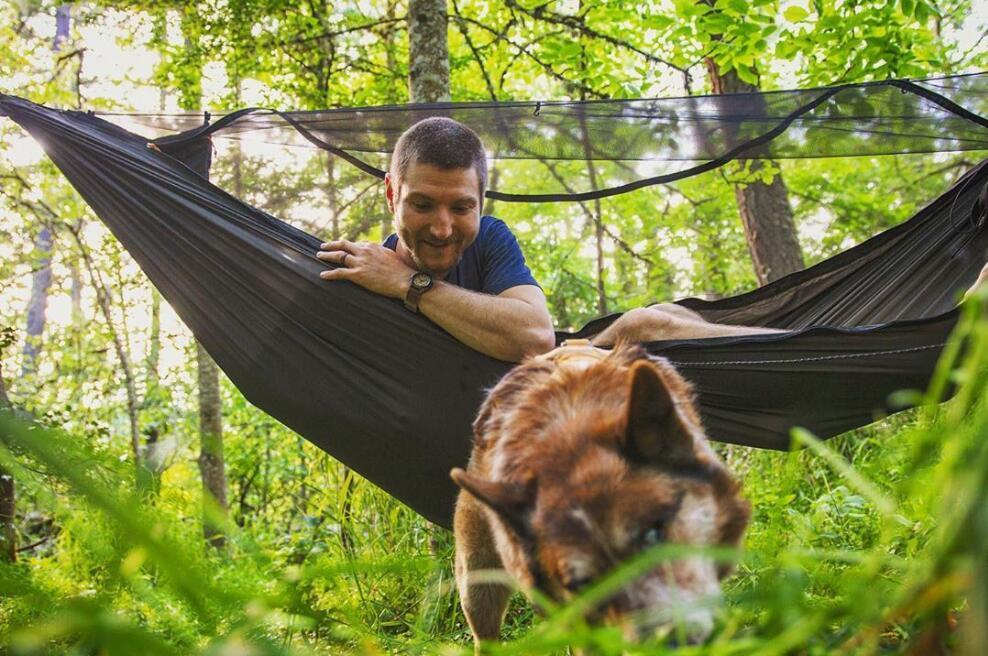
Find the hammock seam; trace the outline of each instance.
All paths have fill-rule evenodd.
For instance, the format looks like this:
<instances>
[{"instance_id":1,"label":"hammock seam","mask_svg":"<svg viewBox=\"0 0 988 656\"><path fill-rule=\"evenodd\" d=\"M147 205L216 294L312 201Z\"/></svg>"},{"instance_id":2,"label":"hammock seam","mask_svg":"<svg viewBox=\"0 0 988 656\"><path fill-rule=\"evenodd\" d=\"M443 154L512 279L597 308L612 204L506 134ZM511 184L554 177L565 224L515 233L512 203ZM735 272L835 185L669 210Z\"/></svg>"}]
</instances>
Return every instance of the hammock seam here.
<instances>
[{"instance_id":1,"label":"hammock seam","mask_svg":"<svg viewBox=\"0 0 988 656\"><path fill-rule=\"evenodd\" d=\"M935 344L899 349L895 349L849 354L841 354L825 356L817 356L791 359L715 361L711 362L684 362L669 360L670 363L677 367L692 368L699 368L730 365L758 365L808 362L838 360L908 353L934 349L940 349L946 346L946 342Z\"/></svg>"}]
</instances>

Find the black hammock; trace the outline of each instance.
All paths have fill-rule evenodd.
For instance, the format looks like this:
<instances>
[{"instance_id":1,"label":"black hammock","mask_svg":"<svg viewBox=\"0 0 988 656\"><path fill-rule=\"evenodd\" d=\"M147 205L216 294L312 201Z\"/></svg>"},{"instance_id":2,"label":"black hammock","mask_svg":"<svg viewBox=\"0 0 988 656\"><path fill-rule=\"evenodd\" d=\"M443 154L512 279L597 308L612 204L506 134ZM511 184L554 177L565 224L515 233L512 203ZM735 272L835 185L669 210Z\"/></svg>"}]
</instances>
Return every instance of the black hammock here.
<instances>
[{"instance_id":1,"label":"black hammock","mask_svg":"<svg viewBox=\"0 0 988 656\"><path fill-rule=\"evenodd\" d=\"M59 111L0 94L0 110L27 130L108 226L247 399L434 522L449 526L454 490L447 473L464 462L470 447L470 424L483 395L511 366L465 347L429 321L349 283L325 283L317 275L326 266L314 257L320 240L246 204L208 182L211 131L242 128L237 119L257 120L249 111L156 141L159 150L148 148L148 140L88 113ZM985 195L988 167L986 159L911 219L835 257L746 294L713 302L689 299L680 302L714 321L789 329L781 334L652 343L649 352L669 358L696 387L705 424L713 440L786 450L792 426L803 426L824 439L898 410L888 399L895 390L925 388L957 316L958 292L973 283L986 259ZM988 121L924 86L891 82L803 92L741 96L735 104L750 121L737 121L725 139L724 152L699 156L716 165L740 156L779 156L774 139L799 117L820 120L814 112L847 93L890 93L901 116L905 97L913 98L914 119L928 121L929 144L916 137L899 142L858 141L868 153L884 142L884 153L988 148ZM431 112L458 116L459 105L382 109L392 122L385 126L365 121L388 139L347 149L342 133L323 140L335 129L367 139L353 122L366 115L382 121L372 110L337 110L321 113L263 114L267 129L286 125L359 166L357 153L386 152L403 127ZM581 133L594 116L613 119L614 107L605 103L514 104L524 117L548 114L551 109L580 114ZM849 115L841 115L837 123L802 124L800 140L810 143L815 129L841 130ZM597 319L574 336L603 328L614 316ZM654 131L638 112L635 125ZM484 126L478 113L469 124ZM621 151L630 153L626 132Z\"/></svg>"}]
</instances>

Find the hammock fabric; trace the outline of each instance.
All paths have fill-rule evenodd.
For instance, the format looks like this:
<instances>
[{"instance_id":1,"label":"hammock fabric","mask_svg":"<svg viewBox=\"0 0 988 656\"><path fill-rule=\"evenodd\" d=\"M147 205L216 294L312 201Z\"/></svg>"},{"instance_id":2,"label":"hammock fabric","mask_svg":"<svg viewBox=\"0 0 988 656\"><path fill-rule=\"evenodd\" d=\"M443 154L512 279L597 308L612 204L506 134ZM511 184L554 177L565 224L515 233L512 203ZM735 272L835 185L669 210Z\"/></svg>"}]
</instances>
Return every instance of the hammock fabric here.
<instances>
[{"instance_id":1,"label":"hammock fabric","mask_svg":"<svg viewBox=\"0 0 988 656\"><path fill-rule=\"evenodd\" d=\"M122 243L232 381L250 401L431 520L449 526L455 489L447 476L451 467L463 465L470 448L470 424L486 390L511 367L465 347L426 319L406 312L401 303L377 296L347 282L327 283L317 276L326 266L314 257L320 240L238 200L207 181L210 151L207 135L222 128L223 121L157 140L160 151L148 148L148 140L88 113L56 111L12 96L0 96L0 110L28 131ZM783 334L651 343L650 352L669 358L696 387L705 424L712 439L766 448L788 449L790 427L802 425L824 439L902 408L890 406L889 395L898 389L924 389L956 319L957 293L972 284L985 261L988 244L984 198L988 167L986 159L910 220L820 264L744 295L712 302L689 299L680 302L712 320L787 329ZM936 142L942 150L986 145L988 123L970 111L913 95L958 120L938 119ZM409 124L427 114L444 113L461 118L459 105L381 109L382 117L367 109L365 125ZM758 124L783 100L779 94L765 94L756 101L746 95L738 100L741 109L755 106ZM892 90L903 112L899 86L844 87L850 95ZM612 106L599 103L568 103L565 107L586 117ZM335 129L359 133L352 109ZM595 320L575 336L601 329L615 316ZM590 149L598 154L615 132L612 128ZM724 152L751 153L751 147L740 141ZM970 87L973 81L948 79L937 84ZM303 124L305 115L285 115L277 120ZM830 90L809 91L813 103ZM917 110L917 121L933 120ZM821 100L812 111L827 110Z\"/></svg>"}]
</instances>

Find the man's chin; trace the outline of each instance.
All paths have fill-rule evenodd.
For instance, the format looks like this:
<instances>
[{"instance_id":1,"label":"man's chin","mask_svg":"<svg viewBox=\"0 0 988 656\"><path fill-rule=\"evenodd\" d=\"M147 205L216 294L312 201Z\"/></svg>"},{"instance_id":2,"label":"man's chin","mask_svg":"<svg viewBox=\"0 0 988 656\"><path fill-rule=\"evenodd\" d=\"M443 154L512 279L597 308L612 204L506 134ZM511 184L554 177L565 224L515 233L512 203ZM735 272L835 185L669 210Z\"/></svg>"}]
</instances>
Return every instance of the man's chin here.
<instances>
[{"instance_id":1,"label":"man's chin","mask_svg":"<svg viewBox=\"0 0 988 656\"><path fill-rule=\"evenodd\" d=\"M429 273L434 276L440 275L444 275L453 268L455 267L459 260L459 257L449 258L424 258L416 257L415 262L419 269Z\"/></svg>"}]
</instances>

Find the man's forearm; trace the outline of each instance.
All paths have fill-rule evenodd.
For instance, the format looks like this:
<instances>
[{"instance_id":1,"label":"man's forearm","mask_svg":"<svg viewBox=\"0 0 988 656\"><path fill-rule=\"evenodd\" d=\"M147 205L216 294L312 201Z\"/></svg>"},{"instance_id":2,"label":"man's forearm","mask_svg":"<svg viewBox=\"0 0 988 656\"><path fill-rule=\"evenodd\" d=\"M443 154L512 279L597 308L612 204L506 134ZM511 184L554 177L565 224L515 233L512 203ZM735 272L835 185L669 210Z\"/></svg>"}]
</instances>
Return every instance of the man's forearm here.
<instances>
[{"instance_id":1,"label":"man's forearm","mask_svg":"<svg viewBox=\"0 0 988 656\"><path fill-rule=\"evenodd\" d=\"M470 291L442 281L436 281L433 288L422 296L419 305L420 312L465 344L492 357L506 361L517 362L525 357L550 350L554 345L554 333L543 312L521 299L501 296L492 296Z\"/></svg>"}]
</instances>

